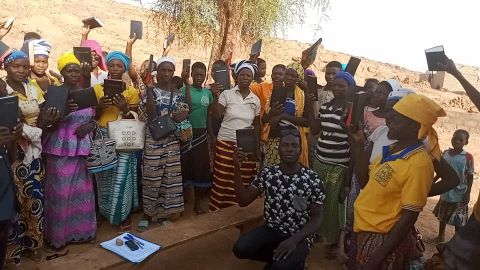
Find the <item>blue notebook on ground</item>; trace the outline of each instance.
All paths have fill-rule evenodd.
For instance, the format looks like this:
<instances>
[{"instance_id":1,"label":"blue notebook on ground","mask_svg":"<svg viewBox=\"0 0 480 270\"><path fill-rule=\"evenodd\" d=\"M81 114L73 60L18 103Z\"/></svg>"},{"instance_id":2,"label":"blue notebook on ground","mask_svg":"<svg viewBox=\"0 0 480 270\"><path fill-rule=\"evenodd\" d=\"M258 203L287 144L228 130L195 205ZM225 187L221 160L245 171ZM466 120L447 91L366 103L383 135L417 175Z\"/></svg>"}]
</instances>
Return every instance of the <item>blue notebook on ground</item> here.
<instances>
[{"instance_id":1,"label":"blue notebook on ground","mask_svg":"<svg viewBox=\"0 0 480 270\"><path fill-rule=\"evenodd\" d=\"M162 247L138 237L130 233L125 233L110 240L100 243L101 247L110 251L129 261L133 263L139 263L143 261L148 257L157 251ZM125 243L129 237L133 237L136 243L138 243L139 248L133 252ZM120 247L116 243L116 239L121 239L123 243Z\"/></svg>"}]
</instances>

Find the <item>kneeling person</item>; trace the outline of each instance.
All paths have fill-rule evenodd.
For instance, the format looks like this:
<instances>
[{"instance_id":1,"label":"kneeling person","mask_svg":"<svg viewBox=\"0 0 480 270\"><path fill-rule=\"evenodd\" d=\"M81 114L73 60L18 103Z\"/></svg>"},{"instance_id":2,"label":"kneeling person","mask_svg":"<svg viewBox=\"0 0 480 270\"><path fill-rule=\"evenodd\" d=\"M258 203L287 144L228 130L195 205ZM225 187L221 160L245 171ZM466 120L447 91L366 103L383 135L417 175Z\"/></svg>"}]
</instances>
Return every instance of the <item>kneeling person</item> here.
<instances>
[{"instance_id":1,"label":"kneeling person","mask_svg":"<svg viewBox=\"0 0 480 270\"><path fill-rule=\"evenodd\" d=\"M265 196L264 216L266 224L240 237L233 249L235 256L241 259L249 259L266 262L268 266L264 269L287 269L292 270L303 269L304 263L313 242L314 234L319 228L321 223L323 210L323 202L325 197L323 183L315 172L302 166L298 161L301 153L300 134L296 129L282 131L279 146L279 152L281 161L280 165L265 167L263 170L249 186L244 186L241 177L240 167L246 159L246 154L237 148L234 154L234 160L235 166L234 177L236 197L240 206L244 207L250 204L263 192Z\"/></svg>"}]
</instances>

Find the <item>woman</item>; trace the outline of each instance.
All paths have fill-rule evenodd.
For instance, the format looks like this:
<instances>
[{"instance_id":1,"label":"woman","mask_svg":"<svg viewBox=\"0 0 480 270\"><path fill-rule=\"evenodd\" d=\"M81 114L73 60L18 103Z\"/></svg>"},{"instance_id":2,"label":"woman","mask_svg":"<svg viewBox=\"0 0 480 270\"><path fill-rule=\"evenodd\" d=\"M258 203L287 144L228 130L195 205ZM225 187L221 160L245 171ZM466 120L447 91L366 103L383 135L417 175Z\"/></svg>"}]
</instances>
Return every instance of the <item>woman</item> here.
<instances>
[{"instance_id":1,"label":"woman","mask_svg":"<svg viewBox=\"0 0 480 270\"><path fill-rule=\"evenodd\" d=\"M370 169L366 186L361 192L354 205L355 214L354 229L357 235L357 262L356 267L362 269L408 269L411 260L416 254L415 249L416 240L414 226L419 214L425 205L433 182L434 168L430 155L424 144L423 139L429 138L431 152L434 157L438 158L441 153L437 143L438 138L432 126L438 118L446 115L442 108L433 101L424 96L416 94L410 94L401 99L386 116L389 129L389 138L396 140L395 144L383 148L382 156L376 158ZM364 146L363 136L353 135L351 141L357 167L362 167Z\"/></svg>"},{"instance_id":2,"label":"woman","mask_svg":"<svg viewBox=\"0 0 480 270\"><path fill-rule=\"evenodd\" d=\"M356 85L353 77L347 72L339 71L336 75L332 83L332 92L334 97L331 101L324 104L320 107L319 119L315 119L312 114L310 120L312 133L316 134L320 132L316 149L316 158L313 163L313 168L325 182L326 195L325 206L325 216L329 218L324 219L320 231L320 236L326 237L327 245L327 259L333 259L337 256L340 234L345 226L345 206L344 202L338 199L343 187L350 160L349 145L347 132L343 127L343 117L348 94Z\"/></svg>"},{"instance_id":3,"label":"woman","mask_svg":"<svg viewBox=\"0 0 480 270\"><path fill-rule=\"evenodd\" d=\"M216 143L216 150L214 166L214 175L212 193L210 199L210 211L214 211L237 204L234 190L233 173L234 168L233 159L233 153L236 146L236 130L239 129L249 128L253 125L257 134L257 140L258 142L260 131L259 122L260 108L260 100L250 89L256 70L256 65L246 61L242 61L235 65L234 72L238 81L238 85L231 89L223 91L218 97L218 93L214 93L214 100L213 107L214 113L219 119L223 114L223 119ZM243 180L246 185L250 183L256 173L256 164L253 162L244 162L242 166L242 176Z\"/></svg>"},{"instance_id":4,"label":"woman","mask_svg":"<svg viewBox=\"0 0 480 270\"><path fill-rule=\"evenodd\" d=\"M106 67L105 60L101 47L97 41L93 40L82 40L80 47L87 47L91 49L92 58L92 62L90 82L90 86L93 87L98 84L103 84L104 80L108 78L107 65Z\"/></svg>"},{"instance_id":5,"label":"woman","mask_svg":"<svg viewBox=\"0 0 480 270\"><path fill-rule=\"evenodd\" d=\"M91 132L95 127L93 120L95 113L94 108L89 108L75 111L76 104L71 101L69 105L70 112L53 127L45 132L43 139L43 152L45 156L46 169L45 182L45 231L46 243L54 249L59 249L65 246L70 242L77 242L90 240L95 237L96 227L95 201L92 178L87 169L85 158L90 153L91 139ZM65 91L78 90L82 72L79 60L71 53L65 53L58 59L58 69L65 80L63 86Z\"/></svg>"},{"instance_id":6,"label":"woman","mask_svg":"<svg viewBox=\"0 0 480 270\"><path fill-rule=\"evenodd\" d=\"M36 260L40 260L41 256L37 251L43 244L43 212L44 190L44 166L41 158L42 148L41 142L42 128L50 124L52 120L58 118L58 113L54 110L49 110L42 114L43 120L39 119L40 113L40 106L44 101L43 93L40 87L33 81L27 79L30 71L30 67L27 55L20 51L13 51L4 61L4 66L7 73L6 82L7 95L18 96L23 127L22 138L17 142L19 143L17 158L12 164L19 205L19 212L9 236L9 245L6 258L13 259L15 263L19 262L22 253Z\"/></svg>"},{"instance_id":7,"label":"woman","mask_svg":"<svg viewBox=\"0 0 480 270\"><path fill-rule=\"evenodd\" d=\"M41 88L44 93L45 93L50 85L59 85L60 83L58 79L54 77L52 77L47 73L49 57L52 48L50 44L46 41L42 39L34 39L36 40L27 41L27 44L32 42L34 57L34 64L31 68L30 79L35 80Z\"/></svg>"},{"instance_id":8,"label":"woman","mask_svg":"<svg viewBox=\"0 0 480 270\"><path fill-rule=\"evenodd\" d=\"M100 212L111 224L120 225L119 232L127 231L131 229L130 213L133 209L138 207L137 168L137 161L135 153L121 152L117 152L118 163L115 168L95 174L98 187L98 200ZM99 103L96 114L98 118L99 131L104 137L108 137L107 126L108 122L116 120L121 113L125 117L129 117L131 110L135 110L139 103L138 91L131 86L124 88L122 95L117 95L112 98L105 95L103 84L97 84L94 88ZM130 62L130 58L121 52L113 51L107 55L107 64L110 79L121 80L124 72L129 68Z\"/></svg>"},{"instance_id":9,"label":"woman","mask_svg":"<svg viewBox=\"0 0 480 270\"><path fill-rule=\"evenodd\" d=\"M143 220L139 224L140 231L148 228L150 221L165 225L175 220L184 209L181 168L180 159L180 148L179 139L176 134L172 134L158 140L154 140L149 129L147 127L146 136L146 142L144 151L143 164L142 193L144 216ZM188 115L188 110L180 110L186 106L178 89L174 89L171 82L175 69L175 64L173 58L167 57L162 57L157 62L157 83L155 86L152 81L146 83L147 88L145 94L142 98L142 103L140 108L150 120L163 116L169 115L178 125L187 119Z\"/></svg>"},{"instance_id":10,"label":"woman","mask_svg":"<svg viewBox=\"0 0 480 270\"><path fill-rule=\"evenodd\" d=\"M268 128L262 135L264 141L267 141L265 157L267 166L272 166L280 164L280 157L278 151L281 130L286 129L299 129L302 146L302 152L300 157L300 161L303 166L308 167L308 144L304 127L308 127L308 122L305 109L305 93L297 85L299 78L297 71L292 68L286 68L285 77L284 81L285 87L278 87L273 90L270 100L271 105L267 108L267 112L264 116L262 120Z\"/></svg>"}]
</instances>

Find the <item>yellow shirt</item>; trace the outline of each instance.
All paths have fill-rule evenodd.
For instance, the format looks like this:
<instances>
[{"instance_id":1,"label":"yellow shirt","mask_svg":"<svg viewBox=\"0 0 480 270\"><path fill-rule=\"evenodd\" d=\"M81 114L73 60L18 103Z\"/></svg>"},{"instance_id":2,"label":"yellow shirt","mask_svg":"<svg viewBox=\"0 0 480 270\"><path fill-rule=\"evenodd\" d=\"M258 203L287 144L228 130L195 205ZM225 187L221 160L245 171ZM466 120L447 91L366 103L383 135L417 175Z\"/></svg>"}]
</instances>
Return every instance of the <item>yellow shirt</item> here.
<instances>
[{"instance_id":1,"label":"yellow shirt","mask_svg":"<svg viewBox=\"0 0 480 270\"><path fill-rule=\"evenodd\" d=\"M474 206L473 210L473 214L478 222L480 222L480 191L479 194L476 204Z\"/></svg>"},{"instance_id":2,"label":"yellow shirt","mask_svg":"<svg viewBox=\"0 0 480 270\"><path fill-rule=\"evenodd\" d=\"M98 121L99 126L103 127L107 127L108 122L116 120L118 116L121 111L118 107L112 105L104 109ZM140 102L138 91L132 86L128 86L126 90L122 93L129 105L138 105ZM104 96L103 86L102 84L98 84L94 86L94 90L98 100Z\"/></svg>"},{"instance_id":3,"label":"yellow shirt","mask_svg":"<svg viewBox=\"0 0 480 270\"><path fill-rule=\"evenodd\" d=\"M37 120L40 113L40 105L45 101L42 90L35 80L31 80L27 83L22 83L25 90L26 96L20 93L15 91L7 84L7 87L6 87L8 95L14 96L18 96L20 111L21 109L22 116L26 123L30 126L36 126Z\"/></svg>"},{"instance_id":4,"label":"yellow shirt","mask_svg":"<svg viewBox=\"0 0 480 270\"><path fill-rule=\"evenodd\" d=\"M270 99L272 94L273 88L273 84L271 83L257 83L255 82L251 84L250 89L260 100L260 119L264 115L268 107L270 107ZM268 131L265 126L266 125L262 125L261 138L265 138Z\"/></svg>"},{"instance_id":5,"label":"yellow shirt","mask_svg":"<svg viewBox=\"0 0 480 270\"><path fill-rule=\"evenodd\" d=\"M408 148L399 153L388 156L386 160L382 163L382 156L378 157L374 163L370 166L369 180L366 186L360 193L354 205L354 232L367 232L388 233L399 219L402 209L421 212L426 203L429 191L433 182L434 172L433 164L428 154L423 145L417 145Z\"/></svg>"}]
</instances>

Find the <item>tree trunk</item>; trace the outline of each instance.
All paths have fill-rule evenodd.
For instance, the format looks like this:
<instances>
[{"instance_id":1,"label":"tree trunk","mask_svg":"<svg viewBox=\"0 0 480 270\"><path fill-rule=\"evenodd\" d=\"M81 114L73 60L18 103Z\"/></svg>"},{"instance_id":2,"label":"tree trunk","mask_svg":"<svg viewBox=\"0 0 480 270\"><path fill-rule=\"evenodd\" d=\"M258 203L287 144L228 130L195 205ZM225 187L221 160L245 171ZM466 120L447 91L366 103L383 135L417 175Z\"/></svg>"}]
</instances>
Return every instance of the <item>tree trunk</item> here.
<instances>
[{"instance_id":1,"label":"tree trunk","mask_svg":"<svg viewBox=\"0 0 480 270\"><path fill-rule=\"evenodd\" d=\"M241 42L241 34L243 23L243 5L245 4L245 0L218 0L217 2L219 9L218 20L220 24L220 29L213 42L208 69L210 70L214 61L219 60L227 60L232 52L235 56L235 49L240 48Z\"/></svg>"}]
</instances>

